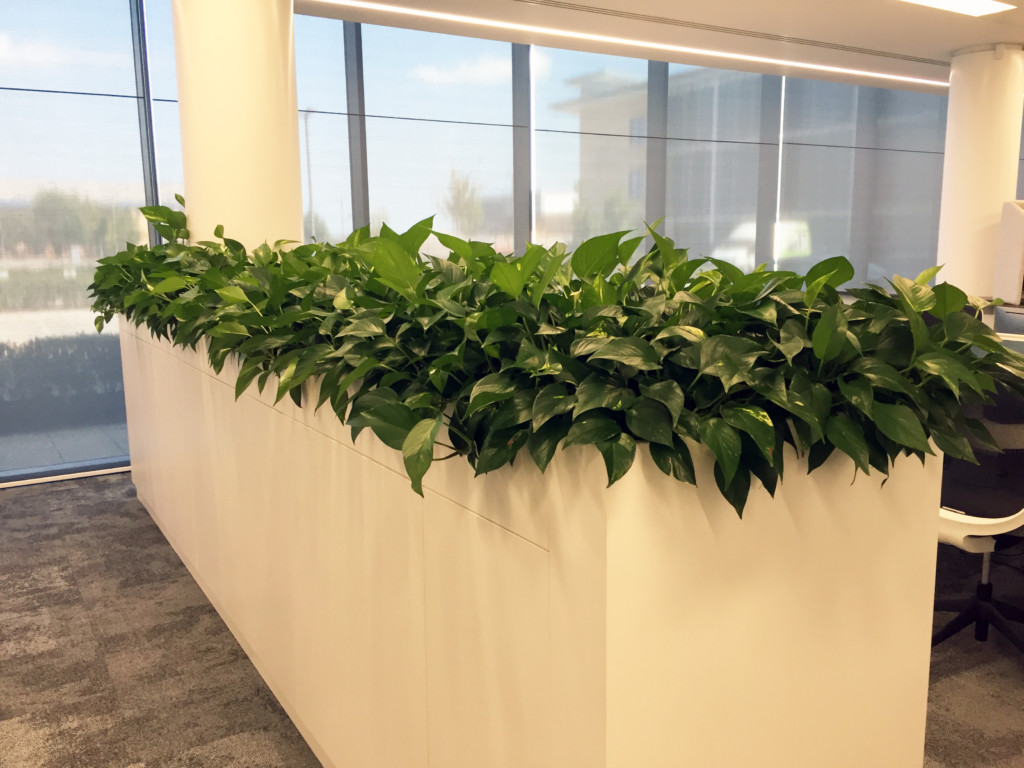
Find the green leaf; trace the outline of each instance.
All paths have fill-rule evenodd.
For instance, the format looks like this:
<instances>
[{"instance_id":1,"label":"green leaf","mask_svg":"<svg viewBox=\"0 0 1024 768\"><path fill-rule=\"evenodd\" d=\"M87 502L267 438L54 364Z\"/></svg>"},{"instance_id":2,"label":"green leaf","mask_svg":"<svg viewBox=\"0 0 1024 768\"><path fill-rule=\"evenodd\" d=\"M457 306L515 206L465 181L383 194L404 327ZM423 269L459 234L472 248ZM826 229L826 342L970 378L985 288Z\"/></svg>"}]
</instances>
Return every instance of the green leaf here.
<instances>
[{"instance_id":1,"label":"green leaf","mask_svg":"<svg viewBox=\"0 0 1024 768\"><path fill-rule=\"evenodd\" d=\"M427 368L427 378L438 392L443 392L448 382L450 370L454 367L461 365L463 359L457 353L450 353L441 356L432 361Z\"/></svg>"},{"instance_id":2,"label":"green leaf","mask_svg":"<svg viewBox=\"0 0 1024 768\"><path fill-rule=\"evenodd\" d=\"M473 256L472 249L469 243L457 237L440 232L434 231L433 233L438 240L443 246L466 262L473 261Z\"/></svg>"},{"instance_id":3,"label":"green leaf","mask_svg":"<svg viewBox=\"0 0 1024 768\"><path fill-rule=\"evenodd\" d=\"M951 314L961 312L967 304L968 298L966 293L955 286L945 283L941 283L932 288L935 299L935 305L928 311L935 317L942 319Z\"/></svg>"},{"instance_id":4,"label":"green leaf","mask_svg":"<svg viewBox=\"0 0 1024 768\"><path fill-rule=\"evenodd\" d=\"M936 265L928 268L924 270L915 278L914 282L920 285L927 285L942 268L942 265Z\"/></svg>"},{"instance_id":5,"label":"green leaf","mask_svg":"<svg viewBox=\"0 0 1024 768\"><path fill-rule=\"evenodd\" d=\"M173 210L165 206L145 206L138 208L148 222L158 223L167 223Z\"/></svg>"},{"instance_id":6,"label":"green leaf","mask_svg":"<svg viewBox=\"0 0 1024 768\"><path fill-rule=\"evenodd\" d=\"M744 314L757 319L774 326L777 322L777 307L773 301L768 300L762 302L758 305L750 307L738 307L739 311Z\"/></svg>"},{"instance_id":7,"label":"green leaf","mask_svg":"<svg viewBox=\"0 0 1024 768\"><path fill-rule=\"evenodd\" d=\"M841 377L837 380L840 393L855 407L868 417L872 418L873 389L868 379L864 376L856 375L848 377Z\"/></svg>"},{"instance_id":8,"label":"green leaf","mask_svg":"<svg viewBox=\"0 0 1024 768\"><path fill-rule=\"evenodd\" d=\"M657 467L665 474L682 482L696 485L695 471L689 449L684 441L676 436L671 447L655 443L649 443L648 447L652 458Z\"/></svg>"},{"instance_id":9,"label":"green leaf","mask_svg":"<svg viewBox=\"0 0 1024 768\"><path fill-rule=\"evenodd\" d=\"M633 438L622 432L617 440L613 440L597 443L597 447L603 457L608 478L609 487L622 477L630 468L635 458L636 444Z\"/></svg>"},{"instance_id":10,"label":"green leaf","mask_svg":"<svg viewBox=\"0 0 1024 768\"><path fill-rule=\"evenodd\" d=\"M832 274L825 274L812 281L808 278L808 286L804 296L804 302L808 308L813 307L818 296L829 280Z\"/></svg>"},{"instance_id":11,"label":"green leaf","mask_svg":"<svg viewBox=\"0 0 1024 768\"><path fill-rule=\"evenodd\" d=\"M384 322L381 318L372 316L366 316L355 319L340 327L336 334L336 338L348 337L365 338L369 338L384 335L386 332L386 326Z\"/></svg>"},{"instance_id":12,"label":"green leaf","mask_svg":"<svg viewBox=\"0 0 1024 768\"><path fill-rule=\"evenodd\" d=\"M723 496L735 510L738 516L741 517L749 494L750 484L750 471L745 467L740 467L732 478L727 478L723 469L717 462L714 468L714 477L717 485Z\"/></svg>"},{"instance_id":13,"label":"green leaf","mask_svg":"<svg viewBox=\"0 0 1024 768\"><path fill-rule=\"evenodd\" d=\"M621 430L617 423L611 418L598 411L589 411L573 421L565 439L564 448L576 444L590 444L618 440Z\"/></svg>"},{"instance_id":14,"label":"green leaf","mask_svg":"<svg viewBox=\"0 0 1024 768\"><path fill-rule=\"evenodd\" d=\"M226 305L230 305L247 302L248 298L241 287L232 285L224 288L216 289L216 292L221 298Z\"/></svg>"},{"instance_id":15,"label":"green leaf","mask_svg":"<svg viewBox=\"0 0 1024 768\"><path fill-rule=\"evenodd\" d=\"M237 400L261 371L261 359L257 357L253 357L244 359L235 386L235 399Z\"/></svg>"},{"instance_id":16,"label":"green leaf","mask_svg":"<svg viewBox=\"0 0 1024 768\"><path fill-rule=\"evenodd\" d=\"M337 384L337 391L344 393L356 382L378 365L378 362L372 358L368 358L361 361L356 367L340 378Z\"/></svg>"},{"instance_id":17,"label":"green leaf","mask_svg":"<svg viewBox=\"0 0 1024 768\"><path fill-rule=\"evenodd\" d=\"M815 327L811 337L814 354L818 359L826 362L835 359L842 351L847 341L846 336L847 323L841 304L834 304L824 309Z\"/></svg>"},{"instance_id":18,"label":"green leaf","mask_svg":"<svg viewBox=\"0 0 1024 768\"><path fill-rule=\"evenodd\" d=\"M831 442L820 441L811 445L809 450L807 460L808 474L824 464L831 455L835 452L836 448Z\"/></svg>"},{"instance_id":19,"label":"green leaf","mask_svg":"<svg viewBox=\"0 0 1024 768\"><path fill-rule=\"evenodd\" d=\"M419 421L411 409L401 403L394 402L375 405L369 409L361 411L349 419L350 425L354 427L369 427L377 436L380 440L390 447L402 451L406 439L412 429Z\"/></svg>"},{"instance_id":20,"label":"green leaf","mask_svg":"<svg viewBox=\"0 0 1024 768\"><path fill-rule=\"evenodd\" d=\"M622 363L641 370L655 370L661 368L660 357L650 343L641 338L629 337L616 337L610 339L598 349L592 353L590 359L607 359Z\"/></svg>"},{"instance_id":21,"label":"green leaf","mask_svg":"<svg viewBox=\"0 0 1024 768\"><path fill-rule=\"evenodd\" d=\"M773 342L786 358L787 362L792 365L794 357L806 347L811 345L804 327L800 321L791 318L785 321L779 331L780 338L779 342Z\"/></svg>"},{"instance_id":22,"label":"green leaf","mask_svg":"<svg viewBox=\"0 0 1024 768\"><path fill-rule=\"evenodd\" d=\"M654 337L654 341L660 341L667 338L681 338L687 341L694 342L700 342L706 338L705 332L699 328L691 326L684 326L672 325L664 328Z\"/></svg>"},{"instance_id":23,"label":"green leaf","mask_svg":"<svg viewBox=\"0 0 1024 768\"><path fill-rule=\"evenodd\" d=\"M469 400L469 405L466 413L467 417L486 405L510 398L516 390L514 382L508 377L500 373L493 373L485 376L477 382L472 389Z\"/></svg>"},{"instance_id":24,"label":"green leaf","mask_svg":"<svg viewBox=\"0 0 1024 768\"><path fill-rule=\"evenodd\" d=\"M383 284L394 289L409 299L413 299L422 273L422 264L417 257L407 251L395 240L381 238L374 241L374 248L368 252L366 257Z\"/></svg>"},{"instance_id":25,"label":"green leaf","mask_svg":"<svg viewBox=\"0 0 1024 768\"><path fill-rule=\"evenodd\" d=\"M602 276L611 272L618 263L619 259L619 243L623 235L627 234L628 230L598 236L585 240L577 247L570 260L572 270L580 279L587 281L596 276Z\"/></svg>"},{"instance_id":26,"label":"green leaf","mask_svg":"<svg viewBox=\"0 0 1024 768\"><path fill-rule=\"evenodd\" d=\"M899 404L893 405L879 402L875 400L872 409L876 425L883 435L903 446L929 454L933 453L927 439L920 420L912 409L905 405Z\"/></svg>"},{"instance_id":27,"label":"green leaf","mask_svg":"<svg viewBox=\"0 0 1024 768\"><path fill-rule=\"evenodd\" d=\"M535 427L534 432L530 434L527 443L527 447L534 462L543 473L553 457L559 443L567 434L571 423L569 417L564 415L558 415L544 422L543 426Z\"/></svg>"},{"instance_id":28,"label":"green leaf","mask_svg":"<svg viewBox=\"0 0 1024 768\"><path fill-rule=\"evenodd\" d=\"M943 350L923 354L917 357L914 363L914 367L924 373L939 376L958 399L960 395L959 386L961 382L965 382L973 389L980 394L982 390L978 384L975 375L953 354Z\"/></svg>"},{"instance_id":29,"label":"green leaf","mask_svg":"<svg viewBox=\"0 0 1024 768\"><path fill-rule=\"evenodd\" d=\"M722 418L713 417L700 422L699 431L701 441L706 444L716 457L716 463L721 469L726 486L730 483L736 474L742 450L742 443L739 433Z\"/></svg>"},{"instance_id":30,"label":"green leaf","mask_svg":"<svg viewBox=\"0 0 1024 768\"><path fill-rule=\"evenodd\" d=\"M503 291L514 299L519 297L522 293L526 280L527 276L522 274L513 264L502 262L496 262L492 267L490 274L490 279Z\"/></svg>"},{"instance_id":31,"label":"green leaf","mask_svg":"<svg viewBox=\"0 0 1024 768\"><path fill-rule=\"evenodd\" d=\"M183 277L177 276L171 276L160 281L151 288L151 292L157 294L167 294L187 287L188 283Z\"/></svg>"},{"instance_id":32,"label":"green leaf","mask_svg":"<svg viewBox=\"0 0 1024 768\"><path fill-rule=\"evenodd\" d=\"M570 354L577 357L581 357L592 354L606 345L611 339L606 336L598 336L587 336L574 340L570 346Z\"/></svg>"},{"instance_id":33,"label":"green leaf","mask_svg":"<svg viewBox=\"0 0 1024 768\"><path fill-rule=\"evenodd\" d=\"M808 271L805 278L805 282L809 289L816 282L824 278L822 285L829 285L836 288L853 279L855 275L855 269L846 257L836 256L816 263Z\"/></svg>"},{"instance_id":34,"label":"green leaf","mask_svg":"<svg viewBox=\"0 0 1024 768\"><path fill-rule=\"evenodd\" d=\"M240 336L250 336L249 330L244 326L237 322L224 322L212 327L208 332L212 337L231 336L235 335Z\"/></svg>"},{"instance_id":35,"label":"green leaf","mask_svg":"<svg viewBox=\"0 0 1024 768\"><path fill-rule=\"evenodd\" d=\"M648 385L640 384L640 391L642 395L662 403L668 409L671 419L671 425L674 426L679 419L685 405L685 396L682 389L676 381L667 380Z\"/></svg>"},{"instance_id":36,"label":"green leaf","mask_svg":"<svg viewBox=\"0 0 1024 768\"><path fill-rule=\"evenodd\" d=\"M411 481L413 490L423 497L422 484L422 479L433 460L433 448L442 423L442 416L431 419L423 419L414 425L403 442L401 449L406 470Z\"/></svg>"},{"instance_id":37,"label":"green leaf","mask_svg":"<svg viewBox=\"0 0 1024 768\"><path fill-rule=\"evenodd\" d=\"M921 315L914 313L910 313L908 318L912 334L914 352L920 352L928 346L929 342L929 336L927 328Z\"/></svg>"},{"instance_id":38,"label":"green leaf","mask_svg":"<svg viewBox=\"0 0 1024 768\"><path fill-rule=\"evenodd\" d=\"M404 233L398 236L398 240L408 253L414 254L418 252L432 232L433 222L433 216L424 219L414 224Z\"/></svg>"},{"instance_id":39,"label":"green leaf","mask_svg":"<svg viewBox=\"0 0 1024 768\"><path fill-rule=\"evenodd\" d=\"M750 405L727 405L722 407L720 412L723 419L733 427L747 433L753 440L761 452L770 462L774 462L774 455L776 443L775 426L767 412L761 407Z\"/></svg>"},{"instance_id":40,"label":"green leaf","mask_svg":"<svg viewBox=\"0 0 1024 768\"><path fill-rule=\"evenodd\" d=\"M666 406L659 401L645 397L640 397L626 410L626 424L630 431L638 437L652 443L660 443L670 447L673 443L673 431L674 421L670 412Z\"/></svg>"},{"instance_id":41,"label":"green leaf","mask_svg":"<svg viewBox=\"0 0 1024 768\"><path fill-rule=\"evenodd\" d=\"M531 302L534 307L539 307L548 288L563 263L564 253L559 244L547 250L539 265L541 272L540 278L534 287L531 294Z\"/></svg>"},{"instance_id":42,"label":"green leaf","mask_svg":"<svg viewBox=\"0 0 1024 768\"><path fill-rule=\"evenodd\" d=\"M527 442L529 435L529 430L516 427L490 432L487 436L476 460L475 466L476 474L480 475L492 471L512 462L518 452Z\"/></svg>"},{"instance_id":43,"label":"green leaf","mask_svg":"<svg viewBox=\"0 0 1024 768\"><path fill-rule=\"evenodd\" d=\"M853 459L857 467L866 474L870 474L869 449L861 427L855 420L845 413L839 413L830 417L826 424L826 436L830 442Z\"/></svg>"},{"instance_id":44,"label":"green leaf","mask_svg":"<svg viewBox=\"0 0 1024 768\"><path fill-rule=\"evenodd\" d=\"M598 373L593 373L580 383L576 391L574 416L579 417L582 413L599 408L607 408L613 410L624 410L635 397L628 389L622 387L609 375Z\"/></svg>"},{"instance_id":45,"label":"green leaf","mask_svg":"<svg viewBox=\"0 0 1024 768\"><path fill-rule=\"evenodd\" d=\"M824 427L816 400L814 386L810 384L805 376L795 376L787 392L787 400L784 407L808 425L810 432L811 442L816 442L822 438Z\"/></svg>"},{"instance_id":46,"label":"green leaf","mask_svg":"<svg viewBox=\"0 0 1024 768\"><path fill-rule=\"evenodd\" d=\"M889 281L900 297L906 308L915 313L920 313L932 309L936 303L936 299L933 290L926 285L919 284L906 278L896 275Z\"/></svg>"},{"instance_id":47,"label":"green leaf","mask_svg":"<svg viewBox=\"0 0 1024 768\"><path fill-rule=\"evenodd\" d=\"M549 419L572 410L577 402L577 396L570 393L566 385L561 383L553 383L542 388L535 397L532 408L532 419L534 431L540 429Z\"/></svg>"},{"instance_id":48,"label":"green leaf","mask_svg":"<svg viewBox=\"0 0 1024 768\"><path fill-rule=\"evenodd\" d=\"M751 372L758 357L765 354L765 350L754 341L740 337L719 335L706 338L699 346L700 364L699 373L718 377L727 392L734 384L741 382L751 382Z\"/></svg>"},{"instance_id":49,"label":"green leaf","mask_svg":"<svg viewBox=\"0 0 1024 768\"><path fill-rule=\"evenodd\" d=\"M909 382L893 367L879 360L865 357L854 361L850 367L851 371L860 373L875 387L908 394L910 390Z\"/></svg>"},{"instance_id":50,"label":"green leaf","mask_svg":"<svg viewBox=\"0 0 1024 768\"><path fill-rule=\"evenodd\" d=\"M945 454L954 458L962 459L974 464L978 463L970 442L966 437L954 429L947 429L931 428L931 436L938 448Z\"/></svg>"}]
</instances>

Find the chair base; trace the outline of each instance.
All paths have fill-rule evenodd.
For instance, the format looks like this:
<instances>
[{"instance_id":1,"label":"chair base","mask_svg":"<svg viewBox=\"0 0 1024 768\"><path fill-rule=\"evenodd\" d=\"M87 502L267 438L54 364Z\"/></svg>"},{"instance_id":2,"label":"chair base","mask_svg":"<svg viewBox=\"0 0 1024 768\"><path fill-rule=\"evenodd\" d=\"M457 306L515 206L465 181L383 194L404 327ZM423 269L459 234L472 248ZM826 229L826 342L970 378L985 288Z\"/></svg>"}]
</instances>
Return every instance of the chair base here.
<instances>
[{"instance_id":1,"label":"chair base","mask_svg":"<svg viewBox=\"0 0 1024 768\"><path fill-rule=\"evenodd\" d=\"M935 611L955 611L958 615L933 634L932 643L933 647L956 634L969 626L973 625L975 639L979 641L987 641L989 625L994 627L1020 651L1024 653L1024 635L1011 622L1024 623L1024 611L1018 607L992 598L992 583L979 583L975 595L968 599L937 599L935 603Z\"/></svg>"}]
</instances>

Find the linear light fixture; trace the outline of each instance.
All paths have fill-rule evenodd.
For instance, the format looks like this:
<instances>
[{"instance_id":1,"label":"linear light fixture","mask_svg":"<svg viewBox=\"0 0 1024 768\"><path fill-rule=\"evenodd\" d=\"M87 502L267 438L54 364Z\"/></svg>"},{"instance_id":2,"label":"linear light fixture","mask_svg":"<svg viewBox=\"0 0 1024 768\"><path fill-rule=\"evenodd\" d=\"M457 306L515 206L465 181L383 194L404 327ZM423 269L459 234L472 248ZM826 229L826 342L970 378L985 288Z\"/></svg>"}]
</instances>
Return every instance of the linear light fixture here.
<instances>
[{"instance_id":1,"label":"linear light fixture","mask_svg":"<svg viewBox=\"0 0 1024 768\"><path fill-rule=\"evenodd\" d=\"M953 12L976 17L1014 9L1015 6L996 0L902 0L902 1L924 6Z\"/></svg>"},{"instance_id":2,"label":"linear light fixture","mask_svg":"<svg viewBox=\"0 0 1024 768\"><path fill-rule=\"evenodd\" d=\"M744 54L598 34L496 20L417 8L404 7L365 0L318 0L332 5L456 23L465 25L522 32L558 38L564 38L677 53L693 56L786 67L791 68L937 87L949 87L949 82L889 73Z\"/></svg>"}]
</instances>

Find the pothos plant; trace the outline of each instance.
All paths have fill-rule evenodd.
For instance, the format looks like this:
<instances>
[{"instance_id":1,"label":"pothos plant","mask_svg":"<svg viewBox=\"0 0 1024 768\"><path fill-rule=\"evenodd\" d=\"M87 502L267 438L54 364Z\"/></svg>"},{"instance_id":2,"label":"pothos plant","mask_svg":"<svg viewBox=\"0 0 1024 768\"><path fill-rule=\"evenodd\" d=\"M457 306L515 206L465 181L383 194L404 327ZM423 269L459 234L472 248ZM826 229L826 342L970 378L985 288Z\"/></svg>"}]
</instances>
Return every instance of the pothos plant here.
<instances>
[{"instance_id":1,"label":"pothos plant","mask_svg":"<svg viewBox=\"0 0 1024 768\"><path fill-rule=\"evenodd\" d=\"M783 472L783 444L791 443L813 471L837 450L850 456L859 471L887 473L899 454L930 455L933 445L954 457L974 460L971 442L993 443L982 422L969 416L969 406L986 402L998 385L1024 393L1024 357L1006 348L980 318L985 303L944 282L930 288L938 268L882 286L836 290L854 276L853 266L841 256L817 263L806 275L760 268L748 274L721 260L689 257L687 251L650 228L651 249L637 253L645 237L618 231L586 240L570 255L563 244L529 246L521 256L501 255L490 245L436 232L428 218L401 234L383 226L378 237L361 228L339 244L263 244L251 252L217 228L218 242L190 242L185 214L162 206L141 209L167 242L153 247L133 246L100 261L91 287L98 330L118 314L181 346L207 339L210 363L218 372L232 354L240 361L236 398L253 383L301 403L303 382L319 379L317 408L329 405L355 436L367 428L401 454L416 492L433 461L462 455L480 475L520 459L524 451L543 472L560 446L591 445L602 454L610 485L627 473L641 443L661 472L686 483L696 483L689 445L702 442L714 455L714 481L741 515L754 477L773 495ZM430 236L450 252L446 259L420 254Z\"/></svg>"}]
</instances>

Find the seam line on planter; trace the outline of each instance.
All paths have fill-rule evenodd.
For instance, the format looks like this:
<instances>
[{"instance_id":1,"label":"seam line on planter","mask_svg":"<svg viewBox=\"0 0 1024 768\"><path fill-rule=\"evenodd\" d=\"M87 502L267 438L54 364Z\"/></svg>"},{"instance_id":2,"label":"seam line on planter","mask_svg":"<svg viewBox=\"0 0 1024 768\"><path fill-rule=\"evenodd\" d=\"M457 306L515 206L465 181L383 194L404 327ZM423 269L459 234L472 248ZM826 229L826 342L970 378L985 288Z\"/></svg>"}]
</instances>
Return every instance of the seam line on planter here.
<instances>
[{"instance_id":1,"label":"seam line on planter","mask_svg":"<svg viewBox=\"0 0 1024 768\"><path fill-rule=\"evenodd\" d=\"M307 422L279 409L260 398L259 394L246 390L243 394L254 402L314 432L328 440L402 479L408 480L405 474L361 451L350 438L342 440L328 434ZM461 502L429 486L429 478L424 478L424 490L501 529L544 552L550 552L549 548L498 522L466 506ZM169 342L150 344L153 348L170 358L193 368L227 389L233 391L232 385L225 381L211 369L208 363L204 363L204 367L197 366L175 354L180 347L164 348Z\"/></svg>"}]
</instances>

